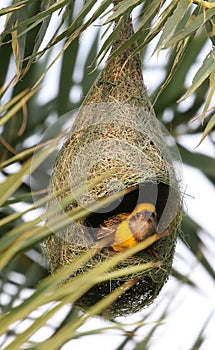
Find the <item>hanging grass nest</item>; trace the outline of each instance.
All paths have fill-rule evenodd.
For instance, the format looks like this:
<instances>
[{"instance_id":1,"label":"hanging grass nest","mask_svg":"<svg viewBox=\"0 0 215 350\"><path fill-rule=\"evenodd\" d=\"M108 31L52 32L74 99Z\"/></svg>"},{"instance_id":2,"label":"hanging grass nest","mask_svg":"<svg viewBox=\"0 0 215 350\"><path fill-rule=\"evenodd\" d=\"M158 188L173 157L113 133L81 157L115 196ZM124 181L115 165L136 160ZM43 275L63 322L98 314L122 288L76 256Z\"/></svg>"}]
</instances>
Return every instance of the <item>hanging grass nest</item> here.
<instances>
[{"instance_id":1,"label":"hanging grass nest","mask_svg":"<svg viewBox=\"0 0 215 350\"><path fill-rule=\"evenodd\" d=\"M45 243L45 251L51 272L54 272L62 266L75 261L85 252L95 248L97 232L108 218L115 216L120 213L131 213L139 202L152 203L156 208L158 219L157 232L160 233L168 229L169 234L157 240L153 245L154 255L149 249L145 249L134 255L121 261L112 269L116 270L152 261L161 261L161 266L133 274L132 277L138 276L136 283L116 300L110 307L108 311L112 317L136 312L152 302L158 294L170 274L177 234L181 219L181 194L173 163L172 153L167 145L167 141L156 118L142 79L141 62L139 56L129 58L137 46L133 45L122 53L108 60L106 66L91 89L79 111L68 138L59 152L54 166L50 188L52 193L56 193L63 188L67 189L54 200L50 202L47 207L51 208L69 195L73 194L73 199L62 212L66 214L79 208L88 208L104 199L111 198L125 189L126 194L103 206L98 209L88 213L86 217L71 221L69 225L51 235ZM128 275L95 285L76 302L85 310L130 279L132 275ZM82 266L76 271L76 275L82 274L120 252L116 252L110 247L106 246L94 255ZM121 27L112 48L111 55L134 34L130 18L123 25L120 21L117 25ZM92 185L93 181L105 174L109 175Z\"/></svg>"}]
</instances>

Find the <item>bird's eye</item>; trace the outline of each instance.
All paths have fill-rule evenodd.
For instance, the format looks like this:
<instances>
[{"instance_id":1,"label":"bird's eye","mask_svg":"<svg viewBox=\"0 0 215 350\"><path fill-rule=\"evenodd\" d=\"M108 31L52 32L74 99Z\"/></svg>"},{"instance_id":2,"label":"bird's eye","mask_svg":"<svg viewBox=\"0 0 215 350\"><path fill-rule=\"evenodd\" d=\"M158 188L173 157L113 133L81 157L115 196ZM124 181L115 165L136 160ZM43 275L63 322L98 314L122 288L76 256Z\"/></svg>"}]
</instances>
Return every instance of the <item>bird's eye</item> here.
<instances>
[{"instance_id":1,"label":"bird's eye","mask_svg":"<svg viewBox=\"0 0 215 350\"><path fill-rule=\"evenodd\" d=\"M155 218L156 216L154 212L152 212L152 217Z\"/></svg>"},{"instance_id":2,"label":"bird's eye","mask_svg":"<svg viewBox=\"0 0 215 350\"><path fill-rule=\"evenodd\" d=\"M141 217L141 213L139 212L137 213L136 214L136 218L137 218Z\"/></svg>"}]
</instances>

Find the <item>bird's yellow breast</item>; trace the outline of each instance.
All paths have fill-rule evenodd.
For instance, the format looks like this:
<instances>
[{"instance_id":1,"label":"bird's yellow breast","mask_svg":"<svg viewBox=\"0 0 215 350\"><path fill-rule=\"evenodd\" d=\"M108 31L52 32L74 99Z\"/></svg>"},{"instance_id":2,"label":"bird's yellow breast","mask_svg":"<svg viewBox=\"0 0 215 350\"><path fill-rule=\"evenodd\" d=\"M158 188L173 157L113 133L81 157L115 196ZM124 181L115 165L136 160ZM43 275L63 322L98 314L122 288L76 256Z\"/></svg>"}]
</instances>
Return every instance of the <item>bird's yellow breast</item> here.
<instances>
[{"instance_id":1,"label":"bird's yellow breast","mask_svg":"<svg viewBox=\"0 0 215 350\"><path fill-rule=\"evenodd\" d=\"M123 251L128 248L135 246L138 243L134 237L131 230L129 226L129 222L127 221L123 221L118 227L115 234L115 241L113 245L112 246L115 251L119 251L119 252Z\"/></svg>"}]
</instances>

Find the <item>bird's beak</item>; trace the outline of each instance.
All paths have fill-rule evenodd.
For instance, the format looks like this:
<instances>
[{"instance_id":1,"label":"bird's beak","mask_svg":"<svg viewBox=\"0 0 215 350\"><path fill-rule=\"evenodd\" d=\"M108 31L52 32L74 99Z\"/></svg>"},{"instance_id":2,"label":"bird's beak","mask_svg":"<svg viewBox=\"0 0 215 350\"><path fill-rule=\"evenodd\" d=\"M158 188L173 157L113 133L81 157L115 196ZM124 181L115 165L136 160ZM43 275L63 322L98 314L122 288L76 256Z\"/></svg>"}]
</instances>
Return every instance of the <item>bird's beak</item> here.
<instances>
[{"instance_id":1,"label":"bird's beak","mask_svg":"<svg viewBox=\"0 0 215 350\"><path fill-rule=\"evenodd\" d=\"M145 210L147 211L144 212L143 221L144 219L146 220L150 223L153 223L156 227L157 223L157 218L154 214L153 212Z\"/></svg>"},{"instance_id":2,"label":"bird's beak","mask_svg":"<svg viewBox=\"0 0 215 350\"><path fill-rule=\"evenodd\" d=\"M149 219L153 217L153 213L150 211L146 211L148 210L144 211L144 215L146 219Z\"/></svg>"}]
</instances>

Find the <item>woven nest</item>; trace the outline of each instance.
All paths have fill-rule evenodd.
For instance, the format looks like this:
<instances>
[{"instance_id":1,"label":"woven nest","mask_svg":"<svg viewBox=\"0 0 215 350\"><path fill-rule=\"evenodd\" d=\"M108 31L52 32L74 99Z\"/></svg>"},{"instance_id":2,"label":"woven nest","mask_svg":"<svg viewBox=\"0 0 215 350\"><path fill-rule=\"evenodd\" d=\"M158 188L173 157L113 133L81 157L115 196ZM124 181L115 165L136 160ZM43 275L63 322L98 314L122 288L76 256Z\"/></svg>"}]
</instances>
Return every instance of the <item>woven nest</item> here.
<instances>
[{"instance_id":1,"label":"woven nest","mask_svg":"<svg viewBox=\"0 0 215 350\"><path fill-rule=\"evenodd\" d=\"M97 201L118 193L123 189L129 190L125 196L77 221L73 221L65 228L52 235L45 243L45 252L52 273L60 267L77 260L83 252L95 247L95 238L97 230L107 218L119 213L131 213L139 202L148 202L155 205L158 216L158 232L169 229L170 234L154 243L153 247L162 264L162 268L158 267L137 274L139 278L136 284L119 297L109 309L109 314L113 317L138 311L146 305L150 304L158 294L170 274L177 234L181 219L181 195L173 164L172 156L148 98L142 79L139 56L127 59L134 48L130 47L127 52L109 61L91 90L80 109L68 138L59 153L54 167L50 189L53 194L63 188L67 189L56 199L47 204L49 208L72 193L75 199L65 208L64 213L78 207L87 208ZM110 280L92 287L76 304L85 309L110 293ZM137 254L120 262L114 269L118 269L151 261L157 261L156 257L147 250L143 250ZM105 261L109 258L111 249L106 246L75 273L80 274ZM131 22L127 21L119 36L119 40L113 45L113 50L121 43L128 39L132 32ZM126 276L111 281L111 290L117 288L132 276ZM91 186L93 180L108 172L108 176L95 185Z\"/></svg>"}]
</instances>

